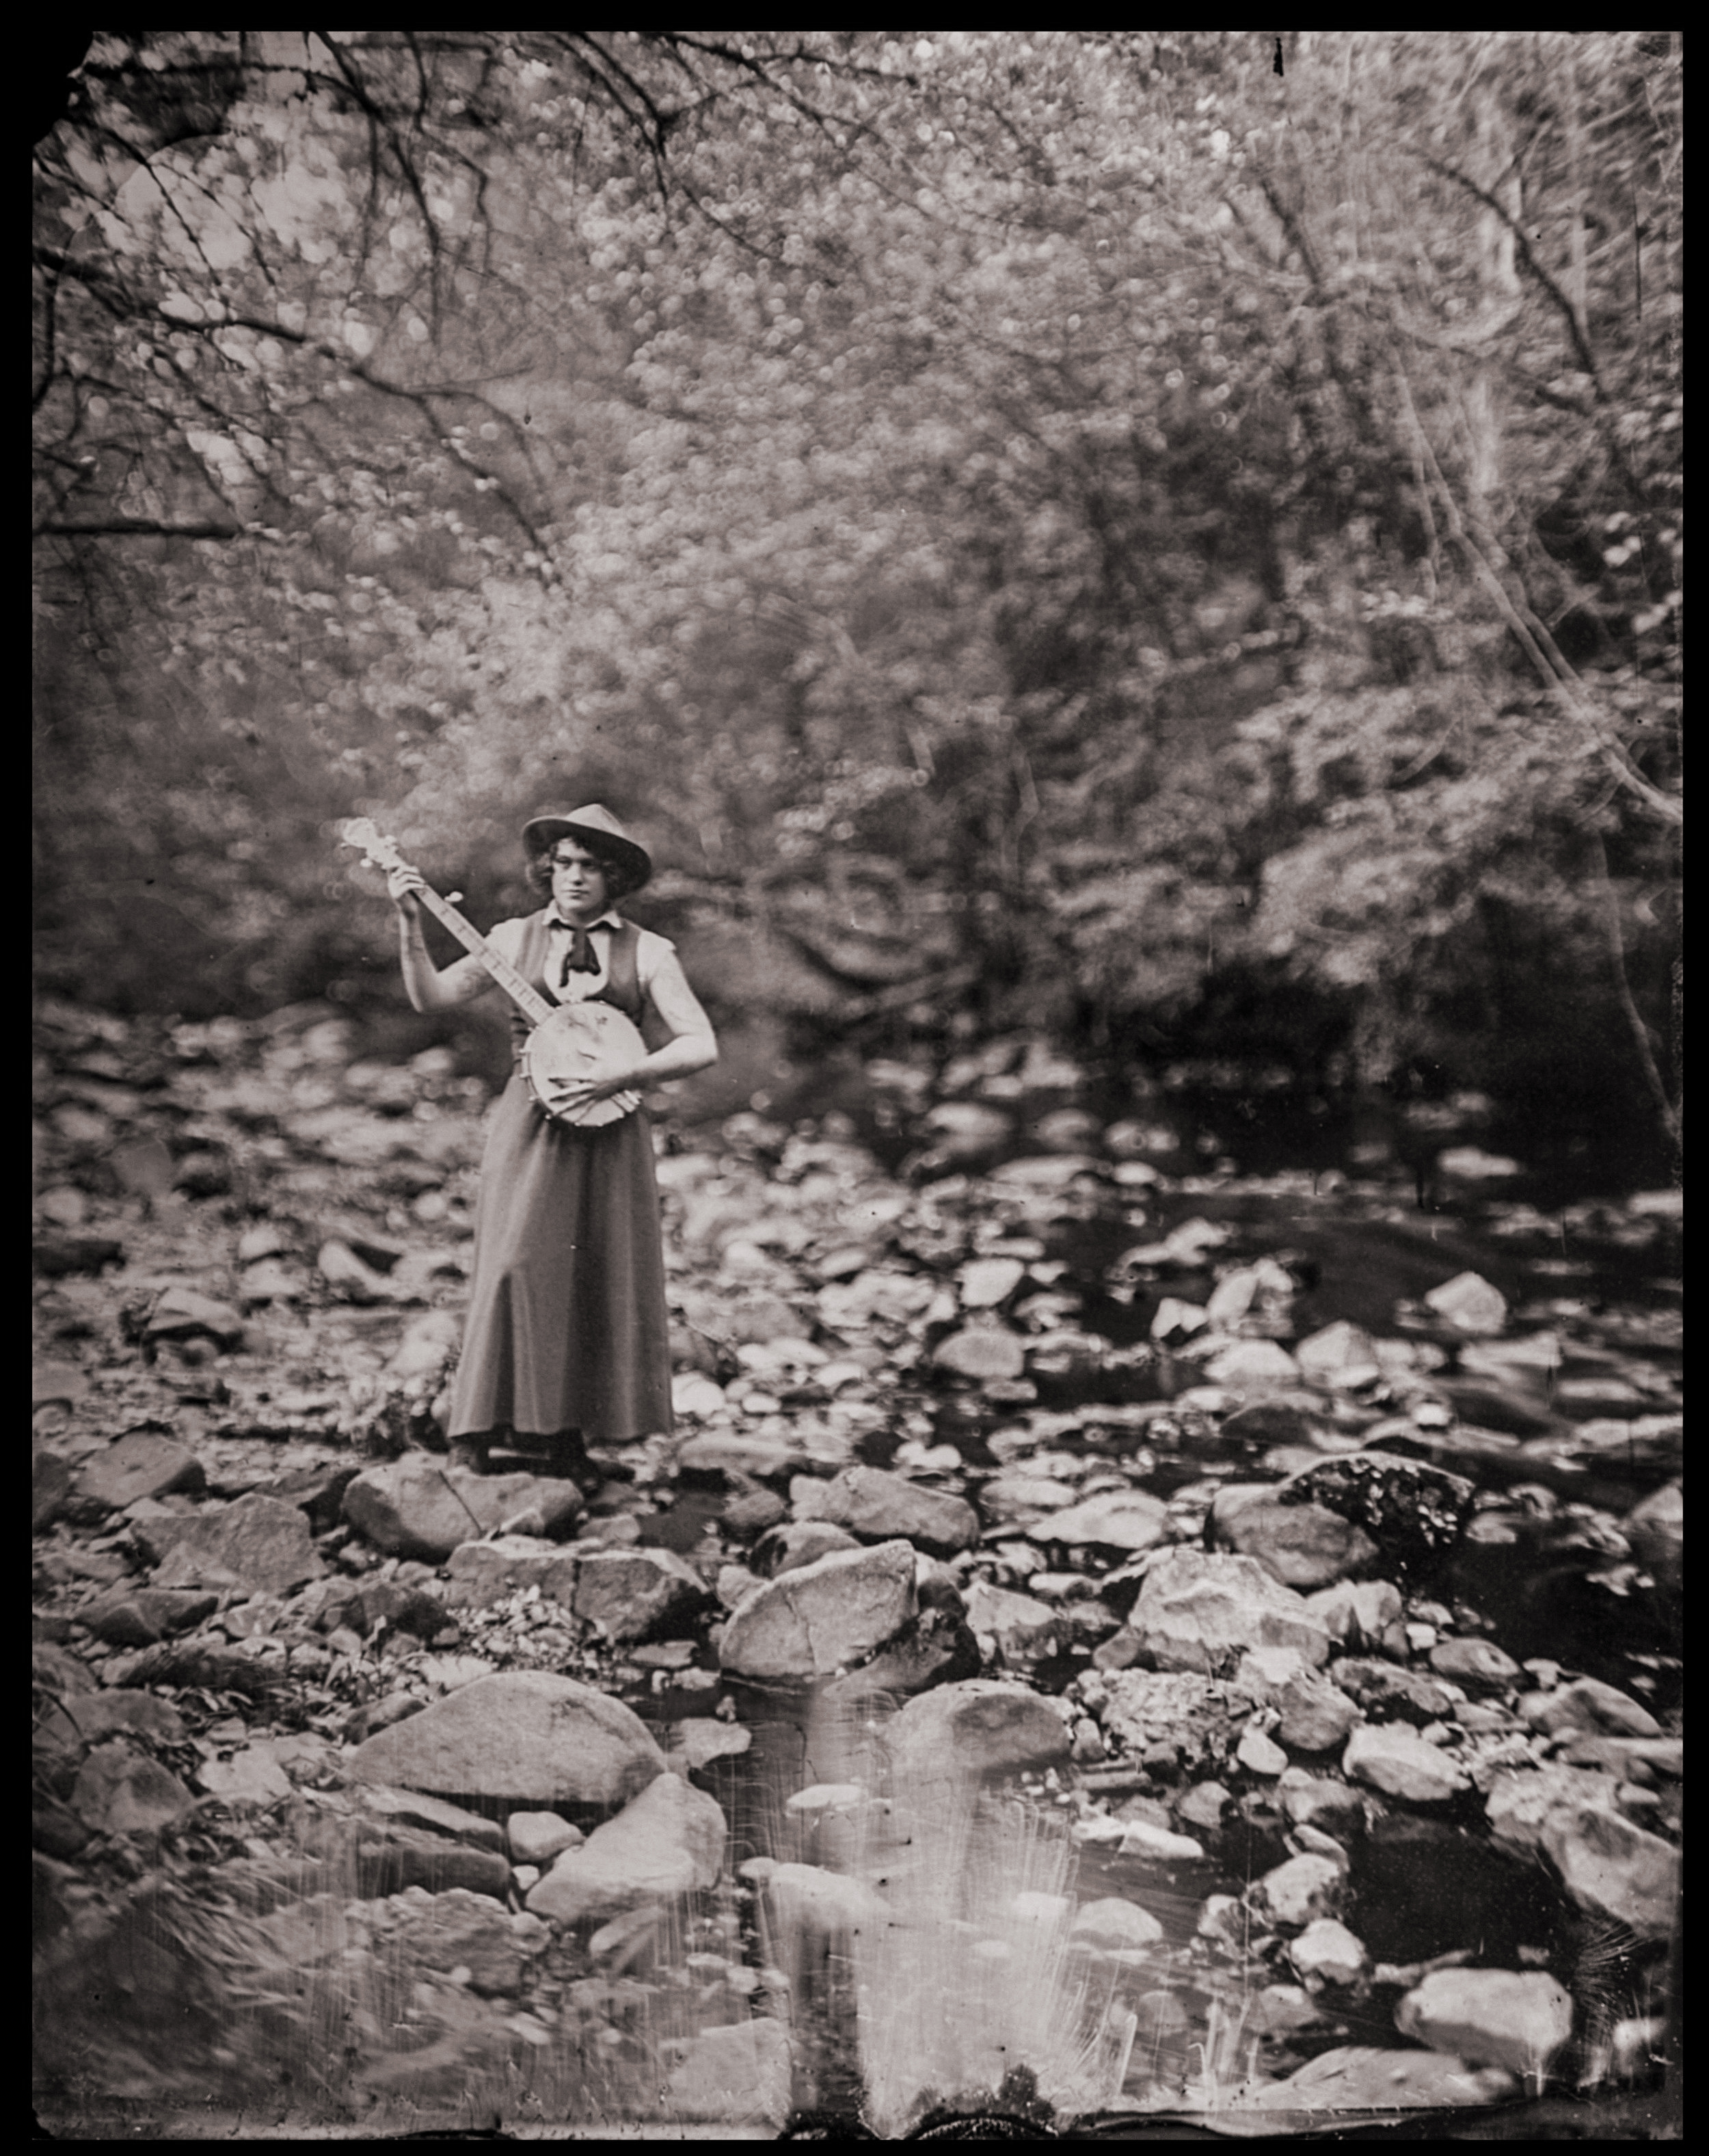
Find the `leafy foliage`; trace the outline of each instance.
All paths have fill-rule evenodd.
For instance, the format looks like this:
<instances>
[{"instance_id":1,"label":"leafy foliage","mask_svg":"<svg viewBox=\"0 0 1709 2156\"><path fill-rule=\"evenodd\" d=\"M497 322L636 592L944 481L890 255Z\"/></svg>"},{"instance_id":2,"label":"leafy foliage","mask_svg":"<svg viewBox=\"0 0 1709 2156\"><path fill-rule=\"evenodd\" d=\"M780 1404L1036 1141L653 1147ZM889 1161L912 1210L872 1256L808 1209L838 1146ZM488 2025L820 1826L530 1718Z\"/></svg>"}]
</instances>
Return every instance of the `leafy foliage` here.
<instances>
[{"instance_id":1,"label":"leafy foliage","mask_svg":"<svg viewBox=\"0 0 1709 2156\"><path fill-rule=\"evenodd\" d=\"M102 33L38 166L37 492L46 795L44 916L61 979L95 964L172 1001L272 996L357 965L373 933L323 859L325 819L367 808L481 905L497 906L519 810L569 791L642 817L674 869L656 896L681 927L740 926L793 1007L870 1014L932 1006L952 983L993 1017L1016 1003L1105 1031L1181 1016L1242 967L1356 1009L1365 1060L1448 1048L1475 1062L1516 1014L1490 922L1523 919L1601 971L1584 1024L1625 1030L1650 1089L1678 814L1679 51L1665 33ZM142 896L198 926L165 962Z\"/></svg>"}]
</instances>

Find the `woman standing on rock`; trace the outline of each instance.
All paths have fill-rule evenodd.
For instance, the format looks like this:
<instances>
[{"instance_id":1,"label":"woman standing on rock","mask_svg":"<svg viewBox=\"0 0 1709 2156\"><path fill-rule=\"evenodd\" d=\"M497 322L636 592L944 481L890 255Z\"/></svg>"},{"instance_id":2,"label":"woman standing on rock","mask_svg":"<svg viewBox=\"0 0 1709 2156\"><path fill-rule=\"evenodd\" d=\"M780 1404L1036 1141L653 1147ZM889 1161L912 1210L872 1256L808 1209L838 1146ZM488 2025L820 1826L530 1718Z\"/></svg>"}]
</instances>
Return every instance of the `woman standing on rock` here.
<instances>
[{"instance_id":1,"label":"woman standing on rock","mask_svg":"<svg viewBox=\"0 0 1709 2156\"><path fill-rule=\"evenodd\" d=\"M671 1429L670 1363L659 1214L649 1117L644 1106L598 1127L574 1125L544 1113L515 1066L486 1142L476 1220L474 1277L449 1427L454 1462L485 1471L489 1448L508 1432L545 1447L561 1473L585 1471L584 1438L613 1443ZM629 1070L560 1089L557 1106L570 1110L706 1068L717 1059L715 1035L669 942L624 919L617 904L649 880L651 857L603 807L536 814L523 828L529 885L546 902L540 911L499 923L486 939L548 1003L593 1000L615 1005L640 1029L649 1051ZM469 1001L496 984L475 954L436 970L424 949L418 874L404 867L392 872L389 889L400 915L403 979L417 1011L442 1009ZM519 1059L530 1027L512 1009L513 1049Z\"/></svg>"}]
</instances>

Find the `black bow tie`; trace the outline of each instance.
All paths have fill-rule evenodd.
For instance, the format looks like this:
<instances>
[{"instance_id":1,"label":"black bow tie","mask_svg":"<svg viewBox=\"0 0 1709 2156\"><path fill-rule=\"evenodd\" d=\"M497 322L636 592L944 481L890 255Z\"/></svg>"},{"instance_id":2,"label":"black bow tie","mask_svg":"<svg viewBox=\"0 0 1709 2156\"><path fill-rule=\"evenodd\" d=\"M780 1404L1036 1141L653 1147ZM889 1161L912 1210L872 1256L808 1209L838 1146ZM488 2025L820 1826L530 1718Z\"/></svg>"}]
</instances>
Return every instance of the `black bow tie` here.
<instances>
[{"instance_id":1,"label":"black bow tie","mask_svg":"<svg viewBox=\"0 0 1709 2156\"><path fill-rule=\"evenodd\" d=\"M550 930L564 930L572 932L573 940L560 971L559 987L566 985L572 973L598 973L600 962L593 951L587 928L555 916L548 922Z\"/></svg>"}]
</instances>

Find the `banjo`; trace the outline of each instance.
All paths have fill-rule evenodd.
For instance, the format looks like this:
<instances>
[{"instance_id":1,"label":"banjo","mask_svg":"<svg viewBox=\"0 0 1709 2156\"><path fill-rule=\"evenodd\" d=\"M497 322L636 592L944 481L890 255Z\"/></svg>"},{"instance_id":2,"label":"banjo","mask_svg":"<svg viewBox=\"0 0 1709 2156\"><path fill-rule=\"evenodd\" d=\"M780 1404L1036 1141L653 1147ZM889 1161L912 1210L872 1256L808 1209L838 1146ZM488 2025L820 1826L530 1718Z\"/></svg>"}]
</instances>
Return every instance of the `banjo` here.
<instances>
[{"instance_id":1,"label":"banjo","mask_svg":"<svg viewBox=\"0 0 1709 2156\"><path fill-rule=\"evenodd\" d=\"M622 1011L606 1003L587 1001L551 1004L452 905L425 886L416 894L429 911L466 947L522 1011L532 1027L521 1054L520 1068L535 1102L547 1116L575 1127L599 1127L620 1121L639 1104L640 1093L630 1090L568 1110L553 1104L557 1090L569 1084L593 1082L632 1066L647 1054L642 1034ZM370 819L346 820L339 828L342 844L362 850L368 865L387 872L412 867Z\"/></svg>"}]
</instances>

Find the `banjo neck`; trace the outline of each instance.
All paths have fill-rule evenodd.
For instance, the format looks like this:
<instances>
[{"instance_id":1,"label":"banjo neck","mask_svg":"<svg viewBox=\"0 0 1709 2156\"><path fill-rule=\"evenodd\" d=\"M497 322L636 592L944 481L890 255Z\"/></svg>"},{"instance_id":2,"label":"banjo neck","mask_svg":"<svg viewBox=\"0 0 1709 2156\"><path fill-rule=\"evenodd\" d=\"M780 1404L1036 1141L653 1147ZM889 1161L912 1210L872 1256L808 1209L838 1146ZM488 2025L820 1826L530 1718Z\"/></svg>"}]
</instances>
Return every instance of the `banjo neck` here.
<instances>
[{"instance_id":1,"label":"banjo neck","mask_svg":"<svg viewBox=\"0 0 1709 2156\"><path fill-rule=\"evenodd\" d=\"M450 903L424 885L416 894L423 905L465 947L536 1028L550 1018L555 1008ZM369 864L385 871L409 868L391 839L382 836L370 819L346 820L339 828L341 844L362 850Z\"/></svg>"},{"instance_id":2,"label":"banjo neck","mask_svg":"<svg viewBox=\"0 0 1709 2156\"><path fill-rule=\"evenodd\" d=\"M554 1008L454 906L431 889L424 887L416 894L423 905L476 957L535 1026L547 1021Z\"/></svg>"}]
</instances>

